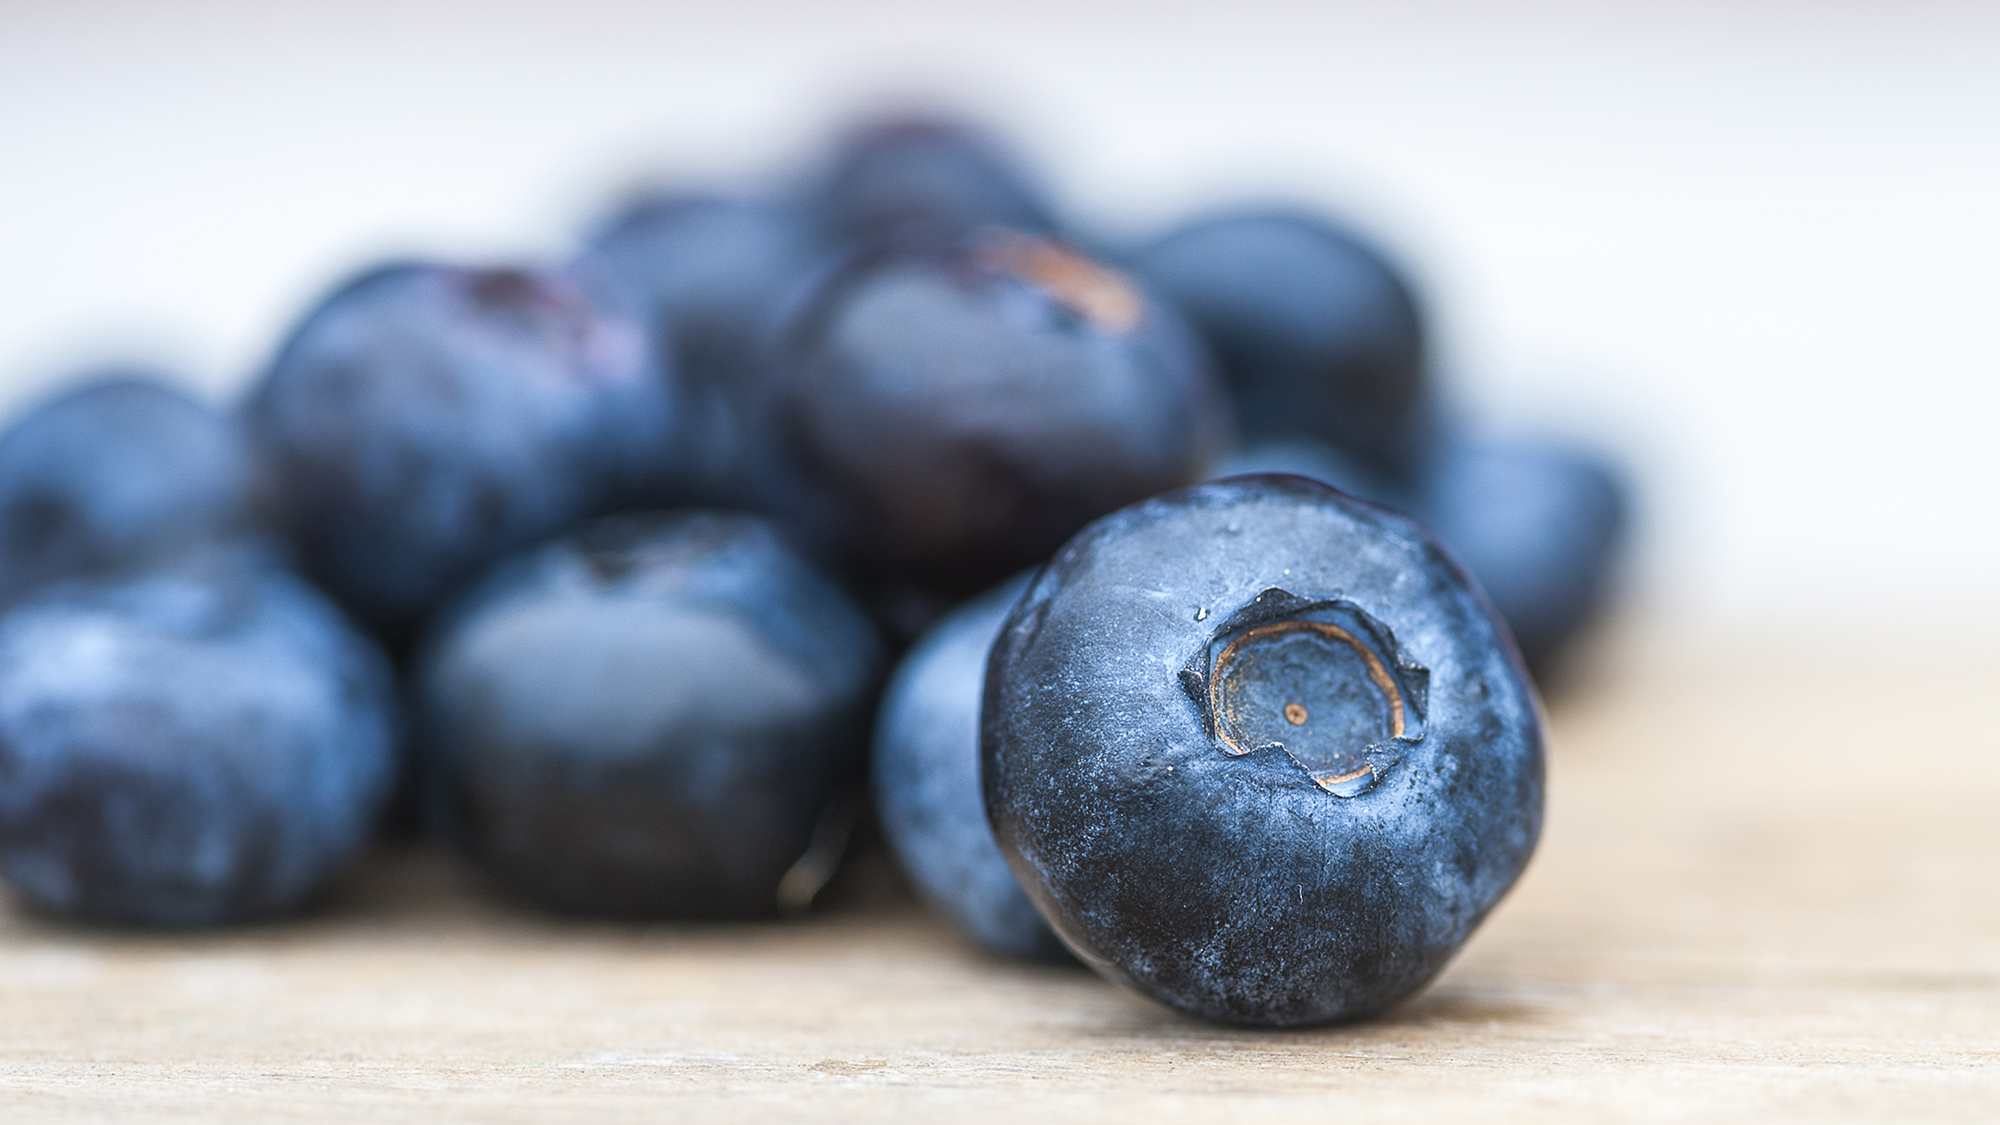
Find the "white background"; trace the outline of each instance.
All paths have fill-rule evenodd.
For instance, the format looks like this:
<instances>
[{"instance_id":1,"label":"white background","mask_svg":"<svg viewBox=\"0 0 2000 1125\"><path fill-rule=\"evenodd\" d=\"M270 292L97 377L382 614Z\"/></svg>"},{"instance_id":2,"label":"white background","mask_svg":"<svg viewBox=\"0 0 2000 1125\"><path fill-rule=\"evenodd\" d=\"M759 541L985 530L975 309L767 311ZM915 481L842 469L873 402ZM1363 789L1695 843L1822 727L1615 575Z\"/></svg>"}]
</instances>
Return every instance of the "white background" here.
<instances>
[{"instance_id":1,"label":"white background","mask_svg":"<svg viewBox=\"0 0 2000 1125\"><path fill-rule=\"evenodd\" d=\"M1199 204L1238 194L1316 200L1369 224L1413 267L1432 303L1451 385L1481 418L1558 421L1624 448L1644 476L1646 529L1631 590L1650 614L1712 628L1814 625L1986 631L2000 621L2000 438L2000 3L1277 3L944 2L520 3L0 0L0 406L40 393L78 361L127 356L164 358L220 402L245 384L300 307L349 268L387 251L504 257L558 252L615 189L646 172L722 177L798 159L843 111L883 95L942 91L1010 128L1077 216L1112 232L1139 235Z\"/></svg>"}]
</instances>

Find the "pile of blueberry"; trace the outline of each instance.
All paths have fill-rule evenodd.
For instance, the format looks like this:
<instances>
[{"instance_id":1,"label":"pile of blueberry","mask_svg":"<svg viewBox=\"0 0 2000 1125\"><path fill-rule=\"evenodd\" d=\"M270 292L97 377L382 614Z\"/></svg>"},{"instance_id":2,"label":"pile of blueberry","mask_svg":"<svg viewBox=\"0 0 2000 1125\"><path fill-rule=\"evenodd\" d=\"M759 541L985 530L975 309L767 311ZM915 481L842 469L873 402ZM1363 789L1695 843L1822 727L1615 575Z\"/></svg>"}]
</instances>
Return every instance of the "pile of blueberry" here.
<instances>
[{"instance_id":1,"label":"pile of blueberry","mask_svg":"<svg viewBox=\"0 0 2000 1125\"><path fill-rule=\"evenodd\" d=\"M0 868L22 902L51 915L136 926L205 927L289 914L326 893L398 807L516 897L559 911L609 916L755 918L809 908L857 824L874 815L919 891L990 951L1084 962L1176 1008L1219 1020L1288 1026L1380 1011L1433 976L1523 869L1540 829L1539 708L1528 678L1594 611L1622 520L1620 486L1598 457L1564 444L1487 441L1450 426L1428 374L1423 310L1393 264L1363 237L1307 210L1235 210L1195 220L1138 248L1090 251L993 137L950 119L894 118L853 129L810 172L764 194L659 193L630 203L569 261L521 269L390 262L344 282L302 317L233 412L210 412L146 371L104 372L13 422L0 447Z\"/></svg>"}]
</instances>

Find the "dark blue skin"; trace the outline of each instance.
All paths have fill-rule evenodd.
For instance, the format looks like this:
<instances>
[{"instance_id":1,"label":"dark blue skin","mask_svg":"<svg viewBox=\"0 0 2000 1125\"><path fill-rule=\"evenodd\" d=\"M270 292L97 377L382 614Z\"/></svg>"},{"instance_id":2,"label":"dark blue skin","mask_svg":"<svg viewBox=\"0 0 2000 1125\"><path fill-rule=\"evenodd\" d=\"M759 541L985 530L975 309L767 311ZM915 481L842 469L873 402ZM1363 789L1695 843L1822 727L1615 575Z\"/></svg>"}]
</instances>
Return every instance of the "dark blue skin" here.
<instances>
[{"instance_id":1,"label":"dark blue skin","mask_svg":"<svg viewBox=\"0 0 2000 1125\"><path fill-rule=\"evenodd\" d=\"M767 414L769 343L785 313L829 266L834 255L815 233L803 208L777 200L689 193L646 198L629 205L590 239L590 253L653 327L660 352L669 353L678 387L677 443L688 461L689 499L699 503L761 503L774 486L767 476L775 458Z\"/></svg>"},{"instance_id":2,"label":"dark blue skin","mask_svg":"<svg viewBox=\"0 0 2000 1125\"><path fill-rule=\"evenodd\" d=\"M1539 675L1603 606L1627 521L1626 485L1606 459L1567 440L1543 437L1483 439L1448 433L1435 447L1415 479L1406 481L1378 472L1324 444L1300 441L1264 443L1235 453L1218 468L1218 477L1251 472L1289 472L1319 480L1357 497L1414 515L1432 529L1476 580L1509 627L1527 663Z\"/></svg>"},{"instance_id":3,"label":"dark blue skin","mask_svg":"<svg viewBox=\"0 0 2000 1125\"><path fill-rule=\"evenodd\" d=\"M1022 889L994 841L984 810L979 777L979 714L988 650L1032 575L1024 574L960 607L936 625L906 654L889 683L877 717L872 767L876 804L885 835L922 896L983 948L1008 956L1039 960L1069 960L1065 950Z\"/></svg>"},{"instance_id":4,"label":"dark blue skin","mask_svg":"<svg viewBox=\"0 0 2000 1125\"><path fill-rule=\"evenodd\" d=\"M0 436L0 605L10 604L41 584L73 575L116 570L255 533L261 517L259 491L249 450L232 422L145 371L105 370L24 414Z\"/></svg>"},{"instance_id":5,"label":"dark blue skin","mask_svg":"<svg viewBox=\"0 0 2000 1125\"><path fill-rule=\"evenodd\" d=\"M1297 476L1236 477L1139 503L1094 523L1061 549L1010 615L990 656L982 716L983 794L1000 848L1052 927L1093 968L1183 1012L1228 1023L1287 1027L1366 1017L1404 999L1433 978L1522 871L1540 832L1543 770L1540 708L1503 626L1454 562L1416 522Z\"/></svg>"},{"instance_id":6,"label":"dark blue skin","mask_svg":"<svg viewBox=\"0 0 2000 1125\"><path fill-rule=\"evenodd\" d=\"M1525 437L1506 440L1454 441L1443 444L1427 470L1421 497L1414 509L1476 579L1510 628L1529 666L1542 670L1603 605L1628 518L1626 489L1616 470L1598 454L1563 439Z\"/></svg>"},{"instance_id":7,"label":"dark blue skin","mask_svg":"<svg viewBox=\"0 0 2000 1125\"><path fill-rule=\"evenodd\" d=\"M988 224L1046 233L1056 230L1053 209L1032 179L1000 140L977 125L944 117L915 115L886 117L861 123L841 137L809 197L823 235L836 243L900 242L950 244Z\"/></svg>"},{"instance_id":8,"label":"dark blue skin","mask_svg":"<svg viewBox=\"0 0 2000 1125\"><path fill-rule=\"evenodd\" d=\"M836 279L807 310L790 341L781 403L800 474L829 488L848 554L862 569L957 595L976 592L1041 559L1089 520L1139 498L1196 481L1227 440L1227 408L1198 345L1174 316L1120 276L1063 245L1020 233L994 230L948 254L890 256Z\"/></svg>"},{"instance_id":9,"label":"dark blue skin","mask_svg":"<svg viewBox=\"0 0 2000 1125\"><path fill-rule=\"evenodd\" d=\"M1181 309L1207 342L1227 382L1245 440L1310 439L1329 442L1392 473L1410 473L1423 456L1427 386L1425 327L1415 294L1400 272L1378 249L1348 230L1306 212L1243 209L1191 222L1159 239L1136 256L1134 268L1158 294Z\"/></svg>"},{"instance_id":10,"label":"dark blue skin","mask_svg":"<svg viewBox=\"0 0 2000 1125\"><path fill-rule=\"evenodd\" d=\"M862 779L869 710L884 658L872 628L842 593L781 543L768 523L744 514L694 512L625 514L598 521L503 565L446 613L417 667L430 807L435 827L507 889L551 909L584 914L656 917L759 917L777 912L781 881L806 853L821 815Z\"/></svg>"},{"instance_id":11,"label":"dark blue skin","mask_svg":"<svg viewBox=\"0 0 2000 1125\"><path fill-rule=\"evenodd\" d=\"M476 270L434 265L385 266L351 281L319 304L285 343L247 407L247 422L277 487L287 530L313 576L383 636L400 641L443 593L501 555L666 483L672 401L639 323L603 307L576 277L511 270Z\"/></svg>"},{"instance_id":12,"label":"dark blue skin","mask_svg":"<svg viewBox=\"0 0 2000 1125\"><path fill-rule=\"evenodd\" d=\"M102 923L181 928L248 922L293 912L307 904L360 855L391 791L397 726L393 680L385 658L318 593L280 569L234 554L189 560L141 576L54 584L0 617L0 869L23 900L53 915Z\"/></svg>"}]
</instances>

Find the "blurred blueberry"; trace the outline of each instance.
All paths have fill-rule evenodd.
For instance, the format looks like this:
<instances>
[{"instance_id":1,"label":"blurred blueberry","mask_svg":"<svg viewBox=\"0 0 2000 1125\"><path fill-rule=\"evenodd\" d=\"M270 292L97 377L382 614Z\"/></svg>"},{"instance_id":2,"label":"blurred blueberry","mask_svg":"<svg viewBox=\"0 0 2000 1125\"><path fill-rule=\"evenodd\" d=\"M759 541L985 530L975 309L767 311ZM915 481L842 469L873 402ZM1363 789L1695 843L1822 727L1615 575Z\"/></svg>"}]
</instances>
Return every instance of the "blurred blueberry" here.
<instances>
[{"instance_id":1,"label":"blurred blueberry","mask_svg":"<svg viewBox=\"0 0 2000 1125\"><path fill-rule=\"evenodd\" d=\"M1179 307L1208 343L1227 381L1245 440L1300 438L1327 441L1393 472L1408 472L1423 455L1426 348L1422 314L1409 284L1381 252L1357 235L1312 214L1277 210L1249 210L1224 213L1190 223L1166 235L1137 255L1135 269L1162 297Z\"/></svg>"},{"instance_id":2,"label":"blurred blueberry","mask_svg":"<svg viewBox=\"0 0 2000 1125\"><path fill-rule=\"evenodd\" d=\"M979 779L979 711L989 648L1032 575L1023 574L961 607L931 629L903 659L889 683L877 719L872 766L876 799L884 833L921 894L984 948L1012 957L1068 961L1068 954L1027 897L994 842L982 802Z\"/></svg>"},{"instance_id":3,"label":"blurred blueberry","mask_svg":"<svg viewBox=\"0 0 2000 1125\"><path fill-rule=\"evenodd\" d=\"M918 114L877 118L857 124L841 137L811 197L821 228L830 239L847 242L953 242L986 224L1047 233L1056 229L1051 206L1005 145L981 126L947 117Z\"/></svg>"},{"instance_id":4,"label":"blurred blueberry","mask_svg":"<svg viewBox=\"0 0 2000 1125\"><path fill-rule=\"evenodd\" d=\"M287 529L309 571L368 624L399 640L445 590L492 559L633 496L662 487L671 401L639 323L600 307L576 277L511 270L476 270L434 265L392 265L362 275L324 300L290 336L248 404L248 423L277 486Z\"/></svg>"},{"instance_id":5,"label":"blurred blueberry","mask_svg":"<svg viewBox=\"0 0 2000 1125\"><path fill-rule=\"evenodd\" d=\"M982 711L982 784L998 844L1045 918L1093 968L1179 1010L1225 1022L1283 1027L1362 1017L1402 1000L1435 976L1523 869L1538 837L1543 808L1540 708L1501 625L1450 558L1416 522L1297 476L1239 477L1139 503L1096 522L1063 547L1012 611L990 655Z\"/></svg>"},{"instance_id":6,"label":"blurred blueberry","mask_svg":"<svg viewBox=\"0 0 2000 1125\"><path fill-rule=\"evenodd\" d=\"M1257 442L1236 450L1212 471L1211 480L1243 475L1281 473L1307 477L1329 485L1358 498L1409 513L1415 506L1420 489L1417 482L1406 480L1352 456L1325 442L1297 438Z\"/></svg>"},{"instance_id":7,"label":"blurred blueberry","mask_svg":"<svg viewBox=\"0 0 2000 1125\"><path fill-rule=\"evenodd\" d=\"M358 857L390 792L395 752L394 686L384 657L307 584L256 560L229 553L184 560L152 573L110 581L80 580L49 586L0 618L0 861L7 879L29 903L57 915L100 922L168 927L208 926L266 918L298 909Z\"/></svg>"},{"instance_id":8,"label":"blurred blueberry","mask_svg":"<svg viewBox=\"0 0 2000 1125\"><path fill-rule=\"evenodd\" d=\"M829 265L832 253L816 238L800 208L777 200L694 194L652 196L630 204L591 238L591 252L656 331L659 351L670 356L679 387L678 443L689 463L688 486L696 502L756 503L772 485L763 477L774 457L768 426L766 393L769 343L784 313Z\"/></svg>"},{"instance_id":9,"label":"blurred blueberry","mask_svg":"<svg viewBox=\"0 0 2000 1125\"><path fill-rule=\"evenodd\" d=\"M782 394L789 437L806 476L828 487L844 520L845 551L869 569L960 594L977 591L1042 558L1084 523L1127 502L1199 479L1228 437L1228 411L1198 345L1177 319L1118 274L1062 245L1016 232L993 230L948 255L894 255L837 278L807 309L793 334Z\"/></svg>"},{"instance_id":10,"label":"blurred blueberry","mask_svg":"<svg viewBox=\"0 0 2000 1125\"><path fill-rule=\"evenodd\" d=\"M105 371L25 413L0 436L0 605L11 603L45 582L77 574L128 568L254 532L260 516L258 490L247 447L230 421L143 371Z\"/></svg>"},{"instance_id":11,"label":"blurred blueberry","mask_svg":"<svg viewBox=\"0 0 2000 1125\"><path fill-rule=\"evenodd\" d=\"M1627 519L1625 488L1618 474L1602 456L1562 439L1527 437L1504 440L1455 440L1443 444L1427 472L1423 492L1414 509L1476 579L1505 620L1530 667L1542 668L1602 605Z\"/></svg>"},{"instance_id":12,"label":"blurred blueberry","mask_svg":"<svg viewBox=\"0 0 2000 1125\"><path fill-rule=\"evenodd\" d=\"M445 613L419 661L417 690L423 710L430 813L439 831L514 892L558 910L608 915L734 917L774 914L785 877L805 856L821 816L862 776L869 711L884 657L871 627L840 591L779 542L767 523L738 513L630 513L601 520L503 564Z\"/></svg>"}]
</instances>

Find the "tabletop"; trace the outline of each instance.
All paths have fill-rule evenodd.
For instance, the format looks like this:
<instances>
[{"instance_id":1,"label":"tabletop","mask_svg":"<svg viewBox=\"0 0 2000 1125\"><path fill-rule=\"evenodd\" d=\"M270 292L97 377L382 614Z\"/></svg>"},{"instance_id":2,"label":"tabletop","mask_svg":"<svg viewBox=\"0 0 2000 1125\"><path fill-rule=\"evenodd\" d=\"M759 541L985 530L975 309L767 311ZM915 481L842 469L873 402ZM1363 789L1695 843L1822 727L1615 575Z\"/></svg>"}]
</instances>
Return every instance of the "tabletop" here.
<instances>
[{"instance_id":1,"label":"tabletop","mask_svg":"<svg viewBox=\"0 0 2000 1125\"><path fill-rule=\"evenodd\" d=\"M1382 1018L1348 1026L1278 1033L1211 1026L1181 1017L1076 969L1012 965L975 953L905 896L853 875L846 901L803 921L753 925L611 925L546 918L494 898L451 859L414 844L385 850L311 918L230 932L161 936L72 928L0 906L0 1117L27 1120L591 1121L1107 1118L1605 1120L1994 1120L2000 1110L2000 736L1972 714L2000 671L1992 648L1829 635L1666 644L1623 634L1580 656L1572 681L1552 699L1548 826L1530 870L1437 984Z\"/></svg>"}]
</instances>

